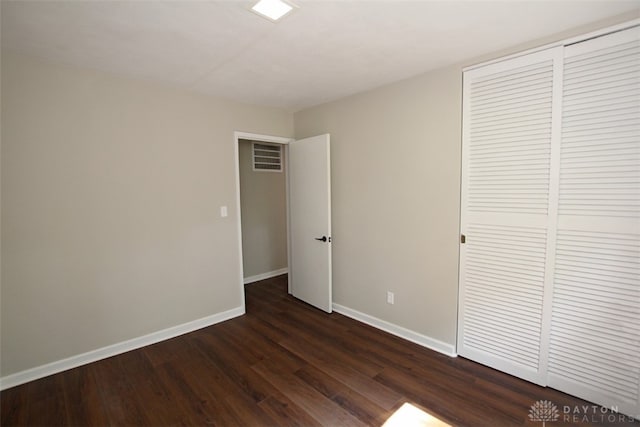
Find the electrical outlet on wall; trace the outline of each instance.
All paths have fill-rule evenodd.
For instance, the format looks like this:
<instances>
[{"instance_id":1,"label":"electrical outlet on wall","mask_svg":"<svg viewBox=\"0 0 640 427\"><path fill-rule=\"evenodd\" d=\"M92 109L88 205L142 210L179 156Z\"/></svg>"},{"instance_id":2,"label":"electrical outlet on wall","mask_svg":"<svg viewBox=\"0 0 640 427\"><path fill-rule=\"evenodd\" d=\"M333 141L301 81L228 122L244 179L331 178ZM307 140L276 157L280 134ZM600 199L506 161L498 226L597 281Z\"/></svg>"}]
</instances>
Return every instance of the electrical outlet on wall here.
<instances>
[{"instance_id":1,"label":"electrical outlet on wall","mask_svg":"<svg viewBox=\"0 0 640 427\"><path fill-rule=\"evenodd\" d=\"M394 303L394 293L389 291L387 291L387 303L393 305Z\"/></svg>"}]
</instances>

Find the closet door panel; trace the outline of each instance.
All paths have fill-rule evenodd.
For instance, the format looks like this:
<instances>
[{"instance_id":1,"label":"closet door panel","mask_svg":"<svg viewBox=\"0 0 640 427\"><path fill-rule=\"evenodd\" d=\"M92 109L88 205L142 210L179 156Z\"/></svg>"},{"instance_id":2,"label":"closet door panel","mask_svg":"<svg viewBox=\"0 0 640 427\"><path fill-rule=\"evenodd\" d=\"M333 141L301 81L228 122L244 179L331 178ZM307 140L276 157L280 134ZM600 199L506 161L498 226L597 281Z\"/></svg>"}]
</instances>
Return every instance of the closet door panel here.
<instances>
[{"instance_id":1,"label":"closet door panel","mask_svg":"<svg viewBox=\"0 0 640 427\"><path fill-rule=\"evenodd\" d=\"M549 194L551 145L553 130L552 108L557 91L554 87L557 50L549 50L464 72L463 177L461 229L466 241L461 247L460 288L460 309L458 335L458 354L537 383L544 383L540 357L542 341Z\"/></svg>"},{"instance_id":2,"label":"closet door panel","mask_svg":"<svg viewBox=\"0 0 640 427\"><path fill-rule=\"evenodd\" d=\"M618 407L621 412L634 415L640 414L640 43L640 29L635 28L565 47L565 54L557 235L548 367L548 385L603 405Z\"/></svg>"}]
</instances>

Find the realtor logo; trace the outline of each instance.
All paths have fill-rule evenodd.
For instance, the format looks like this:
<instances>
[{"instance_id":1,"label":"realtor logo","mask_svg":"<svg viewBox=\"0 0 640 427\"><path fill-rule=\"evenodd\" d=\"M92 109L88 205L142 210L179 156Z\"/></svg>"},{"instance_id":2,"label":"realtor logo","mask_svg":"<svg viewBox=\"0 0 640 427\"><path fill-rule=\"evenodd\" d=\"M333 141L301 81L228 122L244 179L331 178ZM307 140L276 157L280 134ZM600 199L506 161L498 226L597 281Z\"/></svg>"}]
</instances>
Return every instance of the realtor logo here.
<instances>
[{"instance_id":1,"label":"realtor logo","mask_svg":"<svg viewBox=\"0 0 640 427\"><path fill-rule=\"evenodd\" d=\"M555 404L550 401L545 400L541 400L534 403L531 407L529 411L529 418L531 421L542 422L544 427L547 422L557 421L560 416L558 409Z\"/></svg>"}]
</instances>

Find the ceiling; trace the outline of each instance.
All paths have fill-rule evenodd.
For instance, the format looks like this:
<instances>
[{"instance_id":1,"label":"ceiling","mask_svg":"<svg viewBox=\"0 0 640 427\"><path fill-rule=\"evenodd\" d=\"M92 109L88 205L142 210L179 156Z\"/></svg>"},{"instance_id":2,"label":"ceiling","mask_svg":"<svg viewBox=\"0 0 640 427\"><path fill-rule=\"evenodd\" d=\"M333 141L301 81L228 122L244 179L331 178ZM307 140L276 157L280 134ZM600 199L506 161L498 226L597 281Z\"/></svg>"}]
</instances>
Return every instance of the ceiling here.
<instances>
[{"instance_id":1,"label":"ceiling","mask_svg":"<svg viewBox=\"0 0 640 427\"><path fill-rule=\"evenodd\" d=\"M250 12L251 2L241 0L211 1L176 0L172 1L1 1L1 27L2 47L62 62L175 85L200 92L243 102L298 110L512 46L622 13L640 10L640 1L578 1L574 0L524 1L444 1L347 1L297 0L298 9L278 23L273 23Z\"/></svg>"}]
</instances>

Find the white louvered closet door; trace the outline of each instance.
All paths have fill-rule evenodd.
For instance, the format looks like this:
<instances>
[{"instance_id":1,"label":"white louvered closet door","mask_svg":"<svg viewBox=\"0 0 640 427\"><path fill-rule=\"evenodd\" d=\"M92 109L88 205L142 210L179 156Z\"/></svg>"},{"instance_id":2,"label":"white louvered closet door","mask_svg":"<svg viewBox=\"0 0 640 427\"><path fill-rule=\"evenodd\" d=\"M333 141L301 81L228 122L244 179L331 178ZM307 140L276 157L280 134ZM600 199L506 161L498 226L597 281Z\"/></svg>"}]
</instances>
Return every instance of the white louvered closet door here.
<instances>
[{"instance_id":1,"label":"white louvered closet door","mask_svg":"<svg viewBox=\"0 0 640 427\"><path fill-rule=\"evenodd\" d=\"M560 94L558 67L562 59L561 47L513 59L465 72L463 111L464 119L461 231L467 242L461 245L458 351L460 355L539 384L544 383L545 372L541 369L541 347L546 340L543 316L548 315L549 303L545 304L545 289L551 284L547 272L549 206L552 139L557 138L558 118L553 116L552 107Z\"/></svg>"},{"instance_id":2,"label":"white louvered closet door","mask_svg":"<svg viewBox=\"0 0 640 427\"><path fill-rule=\"evenodd\" d=\"M548 382L550 386L603 405L618 407L621 413L640 415L640 28L636 27L566 47L563 76L563 95L557 239L548 368Z\"/></svg>"}]
</instances>

